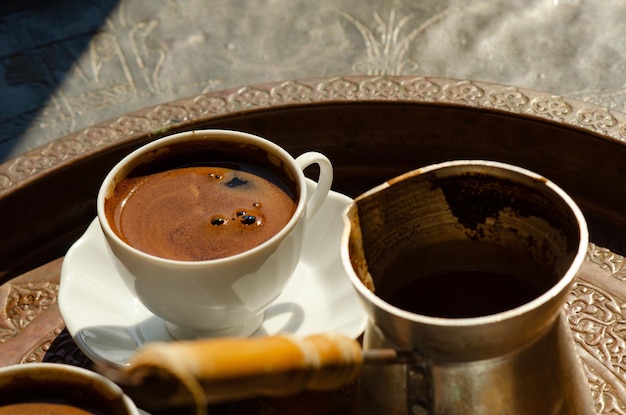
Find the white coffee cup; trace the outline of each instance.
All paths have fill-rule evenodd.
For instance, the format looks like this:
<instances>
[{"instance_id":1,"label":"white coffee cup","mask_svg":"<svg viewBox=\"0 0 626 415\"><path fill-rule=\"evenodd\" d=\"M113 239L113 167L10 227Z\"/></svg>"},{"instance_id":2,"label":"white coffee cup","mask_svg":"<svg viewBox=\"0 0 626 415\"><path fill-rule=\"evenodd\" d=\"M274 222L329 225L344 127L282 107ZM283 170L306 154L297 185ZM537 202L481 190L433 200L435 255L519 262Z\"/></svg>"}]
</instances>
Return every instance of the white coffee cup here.
<instances>
[{"instance_id":1,"label":"white coffee cup","mask_svg":"<svg viewBox=\"0 0 626 415\"><path fill-rule=\"evenodd\" d=\"M15 413L17 404L53 403L83 410L114 415L140 415L139 411L130 398L124 394L121 388L110 380L96 373L86 369L69 365L53 363L30 363L26 364L13 365L0 368L0 413ZM44 409L39 407L39 412L44 413Z\"/></svg>"},{"instance_id":2,"label":"white coffee cup","mask_svg":"<svg viewBox=\"0 0 626 415\"><path fill-rule=\"evenodd\" d=\"M332 164L323 154L308 151L295 159L279 146L263 138L242 132L223 130L203 130L179 133L156 140L132 152L113 167L102 183L97 200L98 219L120 274L137 297L152 313L166 321L170 334L177 339L223 336L246 336L252 334L262 322L264 310L280 295L298 263L305 230L305 224L319 209L329 193L333 175ZM267 162L279 166L286 177L295 183L296 199L296 210L286 225L268 240L249 250L222 258L198 261L172 260L148 254L130 245L117 235L108 221L105 212L105 201L112 193L116 185L140 165L152 162L157 158L170 156L174 148L180 148L182 144L191 146L208 141L218 141L236 148L251 146L267 155ZM319 180L312 195L307 195L307 184L303 170L313 164L319 165Z\"/></svg>"}]
</instances>

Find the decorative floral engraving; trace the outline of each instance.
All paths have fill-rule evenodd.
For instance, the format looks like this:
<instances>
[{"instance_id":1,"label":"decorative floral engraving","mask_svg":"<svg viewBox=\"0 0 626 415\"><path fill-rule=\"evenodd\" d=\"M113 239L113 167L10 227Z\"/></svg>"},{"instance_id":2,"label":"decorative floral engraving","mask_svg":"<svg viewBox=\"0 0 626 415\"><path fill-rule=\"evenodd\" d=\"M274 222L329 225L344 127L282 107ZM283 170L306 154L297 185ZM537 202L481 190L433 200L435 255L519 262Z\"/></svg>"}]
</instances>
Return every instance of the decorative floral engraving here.
<instances>
[{"instance_id":1,"label":"decorative floral engraving","mask_svg":"<svg viewBox=\"0 0 626 415\"><path fill-rule=\"evenodd\" d=\"M35 157L25 156L18 157L9 168L16 178L22 180L39 173L42 172L52 166L56 165L60 160L55 159L54 157L46 156L42 153Z\"/></svg>"},{"instance_id":2,"label":"decorative floral engraving","mask_svg":"<svg viewBox=\"0 0 626 415\"><path fill-rule=\"evenodd\" d=\"M575 340L578 346L585 352L581 354L596 403L600 413L620 413L625 410L626 390L618 385L626 381L626 319L624 318L625 302L602 289L584 281L576 281L566 305L568 320Z\"/></svg>"},{"instance_id":3,"label":"decorative floral engraving","mask_svg":"<svg viewBox=\"0 0 626 415\"><path fill-rule=\"evenodd\" d=\"M452 101L462 101L471 105L478 105L479 101L485 94L484 90L473 83L468 81L460 81L460 82L446 86L443 91L446 98Z\"/></svg>"},{"instance_id":4,"label":"decorative floral engraving","mask_svg":"<svg viewBox=\"0 0 626 415\"><path fill-rule=\"evenodd\" d=\"M27 326L44 311L56 302L59 285L54 283L46 282L36 283L14 284L10 286L10 290L6 299L5 311L1 314L4 318L0 323L0 343L4 342L8 339L17 335L20 330Z\"/></svg>"},{"instance_id":5,"label":"decorative floral engraving","mask_svg":"<svg viewBox=\"0 0 626 415\"><path fill-rule=\"evenodd\" d=\"M565 116L571 113L573 107L565 101L561 96L542 96L531 101L531 109L536 113L558 121L563 121Z\"/></svg>"},{"instance_id":6,"label":"decorative floral engraving","mask_svg":"<svg viewBox=\"0 0 626 415\"><path fill-rule=\"evenodd\" d=\"M112 128L124 136L128 136L137 133L143 132L147 132L151 131L151 121L144 116L134 116L123 116L113 123Z\"/></svg>"},{"instance_id":7,"label":"decorative floral engraving","mask_svg":"<svg viewBox=\"0 0 626 415\"><path fill-rule=\"evenodd\" d=\"M433 101L441 94L441 87L437 84L424 78L417 78L402 82L403 89L402 92L402 96L410 99L413 98L422 99L426 101Z\"/></svg>"},{"instance_id":8,"label":"decorative floral engraving","mask_svg":"<svg viewBox=\"0 0 626 415\"><path fill-rule=\"evenodd\" d=\"M81 94L67 98L67 102L74 110L74 114L80 114L123 103L131 96L134 91L133 85L126 83L114 84L101 89L97 89L85 92ZM56 121L54 118L55 114L51 113L46 113L46 119L50 124Z\"/></svg>"},{"instance_id":9,"label":"decorative floral engraving","mask_svg":"<svg viewBox=\"0 0 626 415\"><path fill-rule=\"evenodd\" d=\"M76 141L83 143L85 150L95 148L106 143L115 141L120 138L121 135L118 131L103 127L90 127L85 130L77 137Z\"/></svg>"},{"instance_id":10,"label":"decorative floral engraving","mask_svg":"<svg viewBox=\"0 0 626 415\"><path fill-rule=\"evenodd\" d=\"M624 257L614 253L606 248L599 247L592 243L590 243L587 253L587 258L593 263L598 265L601 269L605 270L615 278L622 280L626 280L626 271L624 268Z\"/></svg>"},{"instance_id":11,"label":"decorative floral engraving","mask_svg":"<svg viewBox=\"0 0 626 415\"><path fill-rule=\"evenodd\" d=\"M244 87L234 94L232 94L229 100L233 105L233 109L248 109L269 106L272 102L271 95L269 91L253 87Z\"/></svg>"},{"instance_id":12,"label":"decorative floral engraving","mask_svg":"<svg viewBox=\"0 0 626 415\"><path fill-rule=\"evenodd\" d=\"M398 74L417 69L418 64L406 58L408 52L413 41L421 33L430 25L429 21L403 35L405 28L416 27L408 23L413 19L413 15L407 15L397 21L395 10L391 10L386 23L377 12L374 16L377 26L373 29L351 15L344 12L339 13L356 28L362 36L367 54L365 58L355 63L353 67L356 73L365 73L371 75Z\"/></svg>"},{"instance_id":13,"label":"decorative floral engraving","mask_svg":"<svg viewBox=\"0 0 626 415\"><path fill-rule=\"evenodd\" d=\"M374 98L381 98L390 99L397 98L400 94L401 89L401 85L397 82L384 78L375 78L370 81L364 82L361 87L361 94Z\"/></svg>"},{"instance_id":14,"label":"decorative floral engraving","mask_svg":"<svg viewBox=\"0 0 626 415\"><path fill-rule=\"evenodd\" d=\"M507 110L512 112L521 113L526 107L529 101L528 97L522 93L516 88L507 88L503 89L498 89L491 92L488 96L489 103L495 108Z\"/></svg>"},{"instance_id":15,"label":"decorative floral engraving","mask_svg":"<svg viewBox=\"0 0 626 415\"><path fill-rule=\"evenodd\" d=\"M31 363L42 362L46 353L47 353L55 339L62 331L63 327L56 328L50 333L42 338L39 344L37 344L29 350L25 351L22 357L18 363Z\"/></svg>"},{"instance_id":16,"label":"decorative floral engraving","mask_svg":"<svg viewBox=\"0 0 626 415\"><path fill-rule=\"evenodd\" d=\"M618 130L618 136L622 139L626 139L626 123L623 123L619 125Z\"/></svg>"},{"instance_id":17,"label":"decorative floral engraving","mask_svg":"<svg viewBox=\"0 0 626 415\"><path fill-rule=\"evenodd\" d=\"M353 100L358 97L360 88L358 83L342 78L337 78L321 84L319 88L320 92L328 99L344 99Z\"/></svg>"},{"instance_id":18,"label":"decorative floral engraving","mask_svg":"<svg viewBox=\"0 0 626 415\"><path fill-rule=\"evenodd\" d=\"M314 89L310 86L297 82L285 82L271 89L271 94L275 102L283 104L296 103L309 102L313 99Z\"/></svg>"},{"instance_id":19,"label":"decorative floral engraving","mask_svg":"<svg viewBox=\"0 0 626 415\"><path fill-rule=\"evenodd\" d=\"M614 385L605 380L594 367L590 366L587 362L583 361L583 367L585 371L590 388L592 398L595 404L595 410L600 415L604 414L613 415L626 415L626 410L619 397L620 393L616 391Z\"/></svg>"},{"instance_id":20,"label":"decorative floral engraving","mask_svg":"<svg viewBox=\"0 0 626 415\"><path fill-rule=\"evenodd\" d=\"M612 114L602 108L556 96L510 87L504 87L478 82L433 78L385 75L372 77L368 76L341 77L318 80L291 81L268 85L250 86L228 91L209 92L170 104L164 104L151 109L123 116L107 124L103 123L57 140L37 152L33 151L17 158L0 170L0 190L9 188L74 156L96 150L100 146L140 134L150 134L156 131L165 131L173 125L183 122L191 122L230 112L259 109L274 106L306 104L312 102L386 100L416 102L452 102L473 107L493 108L514 113L538 115L612 137L626 139L626 116L617 119L618 114Z\"/></svg>"},{"instance_id":21,"label":"decorative floral engraving","mask_svg":"<svg viewBox=\"0 0 626 415\"><path fill-rule=\"evenodd\" d=\"M420 65L407 56L410 51L415 40L419 35L425 33L429 28L449 15L459 10L456 6L444 9L417 25L413 22L415 18L415 14L407 14L399 20L395 10L391 10L386 21L377 13L374 14L375 27L371 28L364 22L345 12L341 11L338 13L357 29L362 38L367 56L359 60L353 65L354 72L370 75L384 75L416 72Z\"/></svg>"},{"instance_id":22,"label":"decorative floral engraving","mask_svg":"<svg viewBox=\"0 0 626 415\"><path fill-rule=\"evenodd\" d=\"M185 105L186 106L189 118L197 119L208 114L219 114L227 111L227 104L225 100L221 98L211 96L207 94L196 97Z\"/></svg>"},{"instance_id":23,"label":"decorative floral engraving","mask_svg":"<svg viewBox=\"0 0 626 415\"><path fill-rule=\"evenodd\" d=\"M571 325L577 339L581 340L581 345L590 353L606 364L612 363L612 367L623 376L626 372L624 368L626 353L626 343L621 332L625 327L625 322L623 314L625 306L623 301L613 296L604 290L589 283L577 280L572 291L574 295L568 303L569 316L568 320Z\"/></svg>"},{"instance_id":24,"label":"decorative floral engraving","mask_svg":"<svg viewBox=\"0 0 626 415\"><path fill-rule=\"evenodd\" d=\"M146 113L146 118L150 120L150 124L156 129L161 130L173 125L179 124L189 118L186 108L173 105L161 105L156 107L152 110Z\"/></svg>"},{"instance_id":25,"label":"decorative floral engraving","mask_svg":"<svg viewBox=\"0 0 626 415\"><path fill-rule=\"evenodd\" d=\"M605 109L594 108L592 109L583 109L577 112L577 122L583 126L587 126L596 131L606 134L610 128L617 124L617 120Z\"/></svg>"},{"instance_id":26,"label":"decorative floral engraving","mask_svg":"<svg viewBox=\"0 0 626 415\"><path fill-rule=\"evenodd\" d=\"M13 185L13 182L9 176L4 174L0 174L0 189L7 189Z\"/></svg>"},{"instance_id":27,"label":"decorative floral engraving","mask_svg":"<svg viewBox=\"0 0 626 415\"><path fill-rule=\"evenodd\" d=\"M80 154L85 151L85 144L77 140L72 141L53 141L42 154L44 154L56 159L61 160Z\"/></svg>"}]
</instances>

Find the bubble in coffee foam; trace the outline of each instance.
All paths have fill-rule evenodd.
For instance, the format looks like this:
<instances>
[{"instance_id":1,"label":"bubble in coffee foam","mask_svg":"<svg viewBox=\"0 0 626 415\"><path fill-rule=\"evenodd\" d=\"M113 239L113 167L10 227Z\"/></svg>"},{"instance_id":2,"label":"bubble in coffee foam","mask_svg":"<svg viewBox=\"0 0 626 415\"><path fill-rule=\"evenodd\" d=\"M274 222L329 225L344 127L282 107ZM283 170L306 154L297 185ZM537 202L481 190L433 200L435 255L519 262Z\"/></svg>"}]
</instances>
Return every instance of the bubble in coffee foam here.
<instances>
[{"instance_id":1,"label":"bubble in coffee foam","mask_svg":"<svg viewBox=\"0 0 626 415\"><path fill-rule=\"evenodd\" d=\"M262 216L259 214L253 215L244 210L237 210L235 214L230 218L233 220L239 220L239 222L245 225L255 225L259 226L263 225ZM214 226L219 226L226 225L230 222L222 215L218 215L211 216L210 223ZM259 204L254 204L255 206L259 206Z\"/></svg>"},{"instance_id":2,"label":"bubble in coffee foam","mask_svg":"<svg viewBox=\"0 0 626 415\"><path fill-rule=\"evenodd\" d=\"M238 210L235 215L243 225L256 225L260 226L263 225L263 222L260 210L261 203L253 203L252 206L257 208L253 215L244 209ZM234 216L233 220L236 218Z\"/></svg>"},{"instance_id":3,"label":"bubble in coffee foam","mask_svg":"<svg viewBox=\"0 0 626 415\"><path fill-rule=\"evenodd\" d=\"M241 223L244 223L242 224L246 225L259 224L257 223L257 219L255 216L249 215L243 215L241 218Z\"/></svg>"},{"instance_id":4,"label":"bubble in coffee foam","mask_svg":"<svg viewBox=\"0 0 626 415\"><path fill-rule=\"evenodd\" d=\"M227 221L224 217L220 215L217 215L212 217L210 223L215 226L219 226L223 225L227 223Z\"/></svg>"}]
</instances>

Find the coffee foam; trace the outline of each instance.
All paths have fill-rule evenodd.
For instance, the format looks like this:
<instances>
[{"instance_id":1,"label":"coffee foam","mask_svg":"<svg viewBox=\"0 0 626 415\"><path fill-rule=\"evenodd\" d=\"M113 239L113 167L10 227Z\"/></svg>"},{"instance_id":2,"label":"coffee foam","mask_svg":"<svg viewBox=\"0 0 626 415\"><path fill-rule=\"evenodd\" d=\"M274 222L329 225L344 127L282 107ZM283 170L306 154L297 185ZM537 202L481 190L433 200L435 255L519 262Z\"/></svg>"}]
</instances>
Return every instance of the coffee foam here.
<instances>
[{"instance_id":1,"label":"coffee foam","mask_svg":"<svg viewBox=\"0 0 626 415\"><path fill-rule=\"evenodd\" d=\"M195 261L222 258L246 251L268 240L286 225L295 211L296 203L292 197L271 180L251 172L233 168L202 166L173 169L138 177L128 178L120 182L105 203L106 216L116 234L132 246L147 253L169 259Z\"/></svg>"}]
</instances>

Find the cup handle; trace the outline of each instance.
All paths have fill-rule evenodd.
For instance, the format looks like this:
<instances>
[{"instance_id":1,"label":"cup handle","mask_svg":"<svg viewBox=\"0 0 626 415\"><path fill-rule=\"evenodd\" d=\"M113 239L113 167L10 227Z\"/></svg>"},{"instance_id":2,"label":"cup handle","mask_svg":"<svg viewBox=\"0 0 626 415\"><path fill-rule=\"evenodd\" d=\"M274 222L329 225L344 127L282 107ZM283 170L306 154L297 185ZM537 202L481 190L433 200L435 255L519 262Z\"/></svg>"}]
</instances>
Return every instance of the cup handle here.
<instances>
[{"instance_id":1,"label":"cup handle","mask_svg":"<svg viewBox=\"0 0 626 415\"><path fill-rule=\"evenodd\" d=\"M331 187L333 179L333 170L332 165L328 158L322 154L317 152L308 152L301 155L295 159L296 164L304 171L305 168L313 164L317 164L320 170L317 185L312 196L309 199L307 203L306 214L306 221L308 221L315 215L326 199Z\"/></svg>"}]
</instances>

